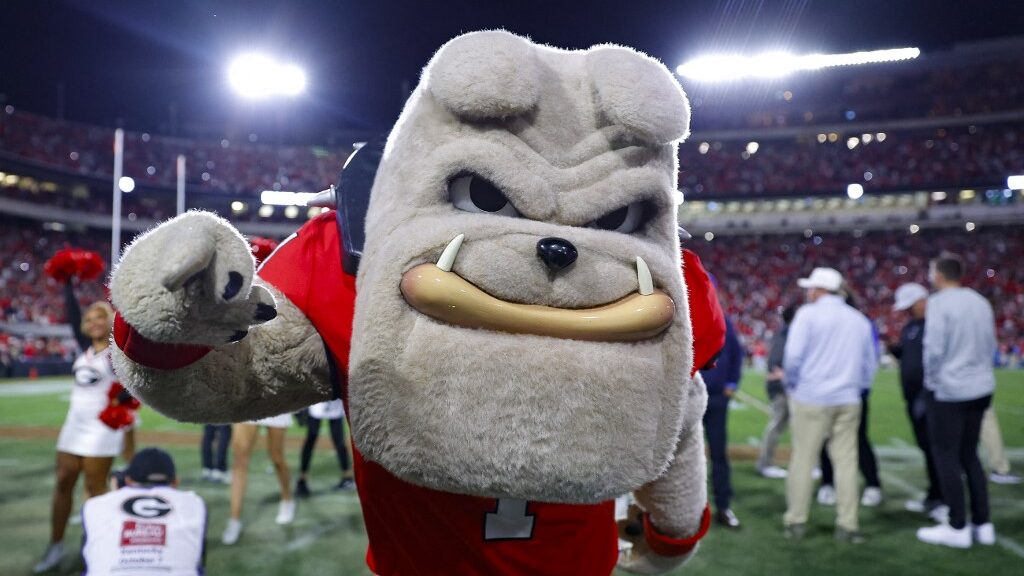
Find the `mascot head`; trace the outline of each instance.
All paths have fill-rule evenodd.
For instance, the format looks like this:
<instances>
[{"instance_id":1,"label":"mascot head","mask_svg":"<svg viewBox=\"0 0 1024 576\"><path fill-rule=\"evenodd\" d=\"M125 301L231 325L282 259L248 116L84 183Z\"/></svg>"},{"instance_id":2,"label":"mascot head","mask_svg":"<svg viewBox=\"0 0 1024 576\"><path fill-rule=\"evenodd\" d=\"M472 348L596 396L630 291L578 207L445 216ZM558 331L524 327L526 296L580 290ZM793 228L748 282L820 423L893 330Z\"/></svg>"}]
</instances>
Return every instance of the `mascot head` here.
<instances>
[{"instance_id":1,"label":"mascot head","mask_svg":"<svg viewBox=\"0 0 1024 576\"><path fill-rule=\"evenodd\" d=\"M542 46L504 31L466 33L443 46L430 62L390 136L371 192L350 360L349 400L354 439L362 454L408 482L450 492L557 502L595 502L628 492L657 477L669 463L679 435L684 408L703 399L689 380L692 359L686 290L681 276L676 214L676 143L687 135L689 108L680 86L662 64L631 49L608 44L574 52Z\"/></svg>"}]
</instances>

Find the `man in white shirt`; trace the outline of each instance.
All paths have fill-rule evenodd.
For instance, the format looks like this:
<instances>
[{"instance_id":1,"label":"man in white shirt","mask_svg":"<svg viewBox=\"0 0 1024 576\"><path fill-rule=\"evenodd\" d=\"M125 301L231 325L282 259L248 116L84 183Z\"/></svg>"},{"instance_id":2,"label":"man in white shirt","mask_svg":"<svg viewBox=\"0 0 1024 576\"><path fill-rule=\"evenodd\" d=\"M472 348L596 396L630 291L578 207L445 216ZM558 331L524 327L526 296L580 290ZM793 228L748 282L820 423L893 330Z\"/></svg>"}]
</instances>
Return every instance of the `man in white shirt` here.
<instances>
[{"instance_id":1,"label":"man in white shirt","mask_svg":"<svg viewBox=\"0 0 1024 576\"><path fill-rule=\"evenodd\" d=\"M143 576L148 575L175 576L196 576L202 574L205 560L205 537L207 514L203 500L193 492L179 491L173 460L168 453L157 448L145 448L133 457L126 472L126 487L88 500L83 507L84 542L82 552L85 568L83 576Z\"/></svg>"},{"instance_id":2,"label":"man in white shirt","mask_svg":"<svg viewBox=\"0 0 1024 576\"><path fill-rule=\"evenodd\" d=\"M861 313L846 303L839 293L843 285L842 274L831 268L815 268L809 277L800 279L797 284L807 291L807 303L798 310L789 329L783 363L790 400L790 421L793 443L787 486L787 510L783 518L786 537L797 539L804 535L813 491L812 471L824 442L829 439L829 451L834 464L837 502L836 539L854 544L864 542L859 530L857 473L858 451L857 433L861 409L861 391L870 387L877 367L877 353L870 321Z\"/></svg>"}]
</instances>

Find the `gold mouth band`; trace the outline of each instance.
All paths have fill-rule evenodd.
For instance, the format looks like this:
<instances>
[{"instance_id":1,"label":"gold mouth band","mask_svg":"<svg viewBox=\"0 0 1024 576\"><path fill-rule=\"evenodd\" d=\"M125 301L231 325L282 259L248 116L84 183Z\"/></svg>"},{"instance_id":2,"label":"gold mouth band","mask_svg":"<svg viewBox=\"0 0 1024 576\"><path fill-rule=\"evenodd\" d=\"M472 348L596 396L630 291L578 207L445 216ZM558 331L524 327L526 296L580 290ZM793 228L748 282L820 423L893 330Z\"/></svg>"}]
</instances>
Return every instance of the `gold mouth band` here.
<instances>
[{"instance_id":1,"label":"gold mouth band","mask_svg":"<svg viewBox=\"0 0 1024 576\"><path fill-rule=\"evenodd\" d=\"M416 310L426 315L453 325L497 331L590 341L629 342L652 338L667 329L674 317L675 307L673 300L664 292L648 287L614 302L588 309L567 309L538 305L512 303L493 297L450 270L451 262L444 266L440 260L437 265L428 263L419 265L407 271L401 279L400 287L405 300ZM646 270L646 265L639 259L638 266ZM454 254L448 259L454 260Z\"/></svg>"}]
</instances>

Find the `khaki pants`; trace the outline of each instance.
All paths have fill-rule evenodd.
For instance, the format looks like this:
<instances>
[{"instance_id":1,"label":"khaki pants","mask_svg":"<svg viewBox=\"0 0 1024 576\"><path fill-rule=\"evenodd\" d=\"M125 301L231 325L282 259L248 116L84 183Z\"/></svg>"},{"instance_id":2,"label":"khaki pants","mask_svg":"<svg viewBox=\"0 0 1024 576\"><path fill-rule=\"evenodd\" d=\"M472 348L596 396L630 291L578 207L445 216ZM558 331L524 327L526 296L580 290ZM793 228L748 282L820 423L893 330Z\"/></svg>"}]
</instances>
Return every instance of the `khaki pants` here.
<instances>
[{"instance_id":1,"label":"khaki pants","mask_svg":"<svg viewBox=\"0 0 1024 576\"><path fill-rule=\"evenodd\" d=\"M837 513L836 526L849 531L859 531L858 515L859 495L857 475L858 471L858 439L857 434L861 410L861 403L836 406L819 406L803 404L790 398L789 408L792 443L792 453L787 480L787 510L783 518L785 525L805 524L808 519L814 484L811 473L818 460L819 453L825 441L829 439L829 453L834 464L837 501Z\"/></svg>"},{"instance_id":2,"label":"khaki pants","mask_svg":"<svg viewBox=\"0 0 1024 576\"><path fill-rule=\"evenodd\" d=\"M981 433L981 443L986 453L990 470L999 474L1010 474L1010 465L1006 455L1004 445L994 407L990 406L985 412L982 422Z\"/></svg>"}]
</instances>

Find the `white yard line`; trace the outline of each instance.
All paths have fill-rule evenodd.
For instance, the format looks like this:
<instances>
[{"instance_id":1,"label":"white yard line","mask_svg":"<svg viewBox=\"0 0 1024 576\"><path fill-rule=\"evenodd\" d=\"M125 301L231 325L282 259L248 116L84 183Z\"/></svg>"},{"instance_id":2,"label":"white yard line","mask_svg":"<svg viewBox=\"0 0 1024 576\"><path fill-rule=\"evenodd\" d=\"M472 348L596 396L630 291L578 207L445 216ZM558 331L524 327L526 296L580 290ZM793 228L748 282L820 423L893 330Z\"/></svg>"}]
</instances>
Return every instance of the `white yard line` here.
<instances>
[{"instance_id":1,"label":"white yard line","mask_svg":"<svg viewBox=\"0 0 1024 576\"><path fill-rule=\"evenodd\" d=\"M736 397L746 404L751 406L765 414L770 415L772 412L770 405L759 399L752 396L741 390L736 390Z\"/></svg>"},{"instance_id":2,"label":"white yard line","mask_svg":"<svg viewBox=\"0 0 1024 576\"><path fill-rule=\"evenodd\" d=\"M16 397L45 395L70 391L72 387L72 383L71 379L59 381L35 382L26 380L14 383L0 385L0 397Z\"/></svg>"},{"instance_id":3,"label":"white yard line","mask_svg":"<svg viewBox=\"0 0 1024 576\"><path fill-rule=\"evenodd\" d=\"M1021 558L1024 558L1024 546L1014 540L1004 536L1000 535L997 538L997 543L1005 549L1010 552Z\"/></svg>"}]
</instances>

